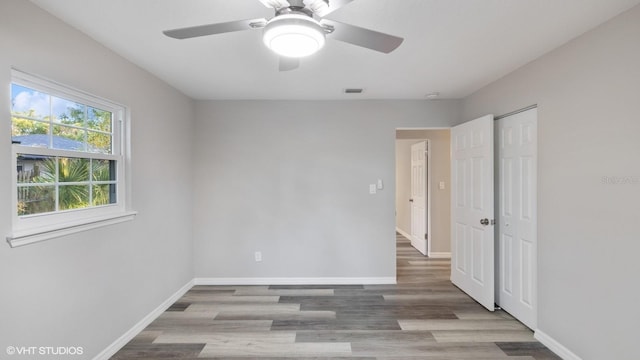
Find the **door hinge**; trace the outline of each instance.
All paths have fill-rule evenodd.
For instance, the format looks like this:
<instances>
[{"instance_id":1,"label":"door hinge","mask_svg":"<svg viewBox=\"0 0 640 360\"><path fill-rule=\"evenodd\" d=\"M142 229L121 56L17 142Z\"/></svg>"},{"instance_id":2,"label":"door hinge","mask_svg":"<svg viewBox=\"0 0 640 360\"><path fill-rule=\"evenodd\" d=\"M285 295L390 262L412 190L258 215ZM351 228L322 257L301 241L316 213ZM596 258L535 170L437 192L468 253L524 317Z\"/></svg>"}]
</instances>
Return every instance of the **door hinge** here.
<instances>
[{"instance_id":1,"label":"door hinge","mask_svg":"<svg viewBox=\"0 0 640 360\"><path fill-rule=\"evenodd\" d=\"M425 232L424 239L427 240L428 240L428 236Z\"/></svg>"}]
</instances>

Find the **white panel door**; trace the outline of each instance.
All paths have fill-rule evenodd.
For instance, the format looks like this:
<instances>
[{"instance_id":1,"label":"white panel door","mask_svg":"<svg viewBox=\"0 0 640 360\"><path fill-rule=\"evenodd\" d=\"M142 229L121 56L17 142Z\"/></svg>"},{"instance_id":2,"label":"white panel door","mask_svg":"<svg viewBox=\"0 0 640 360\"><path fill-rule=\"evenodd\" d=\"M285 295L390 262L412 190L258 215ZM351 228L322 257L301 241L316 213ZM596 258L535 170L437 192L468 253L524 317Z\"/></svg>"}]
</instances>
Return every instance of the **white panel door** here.
<instances>
[{"instance_id":1,"label":"white panel door","mask_svg":"<svg viewBox=\"0 0 640 360\"><path fill-rule=\"evenodd\" d=\"M537 302L536 298L537 280L537 219L536 215L537 207L536 201L537 195L537 110L534 109L498 120L496 125L498 141L497 145L498 173L498 242L498 281L496 295L496 303L531 329L537 329Z\"/></svg>"},{"instance_id":2,"label":"white panel door","mask_svg":"<svg viewBox=\"0 0 640 360\"><path fill-rule=\"evenodd\" d=\"M411 146L411 196L410 200L411 208L411 244L425 256L427 253L427 227L426 200L427 158L426 154L427 150L427 141L422 141Z\"/></svg>"},{"instance_id":3,"label":"white panel door","mask_svg":"<svg viewBox=\"0 0 640 360\"><path fill-rule=\"evenodd\" d=\"M452 174L452 240L451 281L457 286L489 310L494 311L494 228L493 224L494 214L494 168L493 115L488 115L452 128L451 136Z\"/></svg>"}]
</instances>

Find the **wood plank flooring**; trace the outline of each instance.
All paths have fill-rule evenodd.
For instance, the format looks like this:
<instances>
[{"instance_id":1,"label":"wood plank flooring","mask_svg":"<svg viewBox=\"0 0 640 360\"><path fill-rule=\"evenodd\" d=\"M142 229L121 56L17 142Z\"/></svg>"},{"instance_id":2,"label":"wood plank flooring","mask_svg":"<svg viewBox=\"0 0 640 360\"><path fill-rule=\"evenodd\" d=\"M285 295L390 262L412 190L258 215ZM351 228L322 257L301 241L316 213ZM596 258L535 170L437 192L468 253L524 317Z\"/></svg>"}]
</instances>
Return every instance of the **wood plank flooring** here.
<instances>
[{"instance_id":1,"label":"wood plank flooring","mask_svg":"<svg viewBox=\"0 0 640 360\"><path fill-rule=\"evenodd\" d=\"M397 235L397 285L311 286L196 286L118 352L112 359L282 359L420 359L443 360L461 359L492 360L500 359L523 360L543 360L560 359L534 339L531 331L503 311L489 312L449 282L450 260L425 258L412 247L407 239Z\"/></svg>"}]
</instances>

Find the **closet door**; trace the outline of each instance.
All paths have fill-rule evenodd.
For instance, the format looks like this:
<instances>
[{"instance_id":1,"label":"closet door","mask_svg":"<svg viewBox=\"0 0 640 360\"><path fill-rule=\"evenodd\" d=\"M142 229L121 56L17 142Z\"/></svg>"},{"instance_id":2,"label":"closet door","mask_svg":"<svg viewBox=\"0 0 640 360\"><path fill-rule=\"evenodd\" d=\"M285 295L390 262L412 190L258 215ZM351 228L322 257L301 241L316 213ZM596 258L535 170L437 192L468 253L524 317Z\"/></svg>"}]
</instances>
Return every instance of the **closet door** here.
<instances>
[{"instance_id":1,"label":"closet door","mask_svg":"<svg viewBox=\"0 0 640 360\"><path fill-rule=\"evenodd\" d=\"M498 120L496 126L497 139L498 185L498 234L497 238L498 254L498 275L496 296L497 304L531 329L536 329L537 323L537 233L536 201L537 195L537 109L533 109Z\"/></svg>"},{"instance_id":2,"label":"closet door","mask_svg":"<svg viewBox=\"0 0 640 360\"><path fill-rule=\"evenodd\" d=\"M451 231L452 239L451 281L457 286L489 310L494 311L494 284L495 280L494 265L494 166L493 115L489 115L452 128L452 150L452 227Z\"/></svg>"}]
</instances>

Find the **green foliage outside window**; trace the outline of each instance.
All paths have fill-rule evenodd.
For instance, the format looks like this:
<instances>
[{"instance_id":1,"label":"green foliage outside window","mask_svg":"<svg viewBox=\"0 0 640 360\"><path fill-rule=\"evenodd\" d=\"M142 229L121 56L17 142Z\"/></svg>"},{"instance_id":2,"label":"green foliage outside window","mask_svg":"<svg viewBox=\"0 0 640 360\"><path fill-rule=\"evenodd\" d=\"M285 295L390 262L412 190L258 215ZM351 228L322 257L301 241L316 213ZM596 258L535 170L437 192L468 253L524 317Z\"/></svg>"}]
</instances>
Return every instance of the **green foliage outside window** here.
<instances>
[{"instance_id":1,"label":"green foliage outside window","mask_svg":"<svg viewBox=\"0 0 640 360\"><path fill-rule=\"evenodd\" d=\"M112 172L112 161L92 160L81 158L47 158L39 163L29 175L24 172L18 173L20 183L26 183L39 184L35 186L20 186L18 193L18 215L27 215L55 211L56 188L57 188L58 210L68 210L109 204L115 201L111 195L111 188L114 184L92 184L96 181L110 181Z\"/></svg>"}]
</instances>

